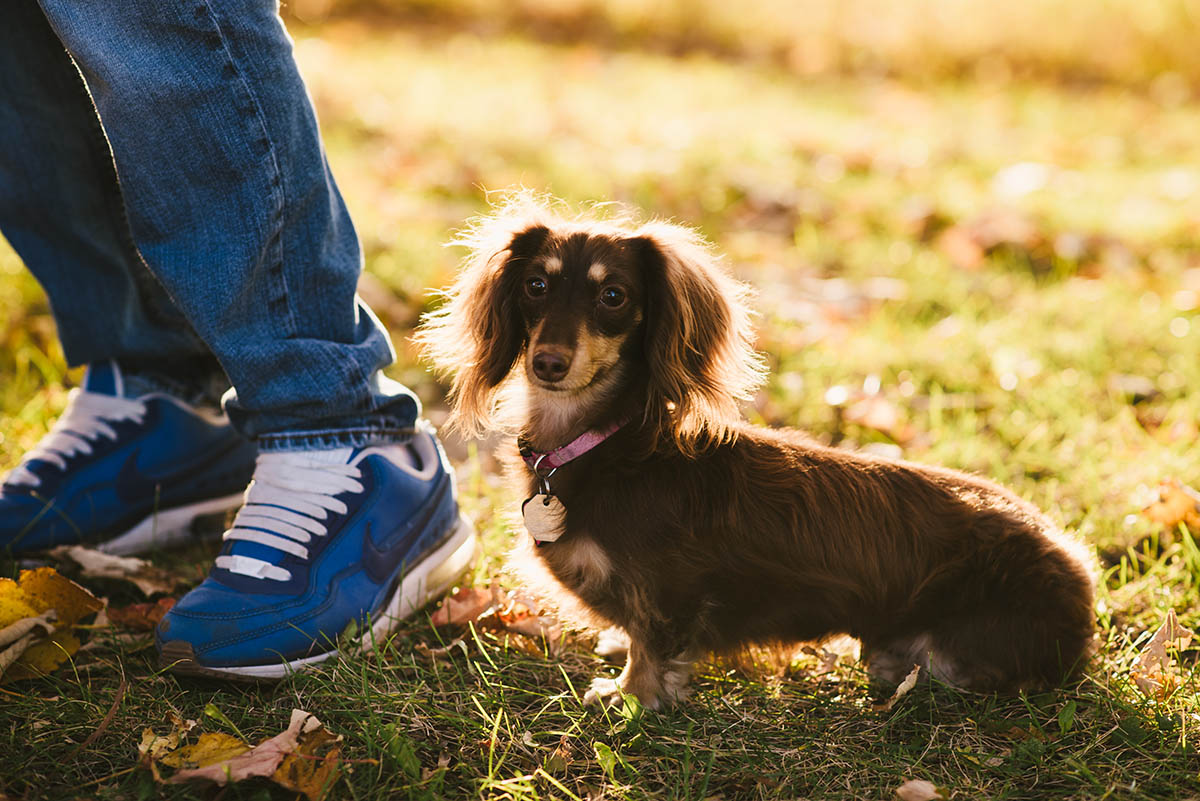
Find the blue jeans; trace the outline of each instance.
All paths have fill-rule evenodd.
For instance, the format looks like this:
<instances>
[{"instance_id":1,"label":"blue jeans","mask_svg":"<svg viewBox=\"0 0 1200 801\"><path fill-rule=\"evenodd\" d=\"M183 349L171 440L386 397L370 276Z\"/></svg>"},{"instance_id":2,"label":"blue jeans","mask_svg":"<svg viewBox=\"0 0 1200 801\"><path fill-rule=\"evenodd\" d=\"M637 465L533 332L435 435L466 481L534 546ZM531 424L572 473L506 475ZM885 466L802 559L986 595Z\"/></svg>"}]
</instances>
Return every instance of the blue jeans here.
<instances>
[{"instance_id":1,"label":"blue jeans","mask_svg":"<svg viewBox=\"0 0 1200 801\"><path fill-rule=\"evenodd\" d=\"M354 293L362 259L356 233L326 162L315 117L274 0L111 0L7 0L0 32L0 229L47 292L68 362L75 365L113 358L133 373L141 369L179 376L224 371L233 387L224 404L234 425L265 449L320 448L404 439L420 414L416 396L379 372L395 358L387 332Z\"/></svg>"}]
</instances>

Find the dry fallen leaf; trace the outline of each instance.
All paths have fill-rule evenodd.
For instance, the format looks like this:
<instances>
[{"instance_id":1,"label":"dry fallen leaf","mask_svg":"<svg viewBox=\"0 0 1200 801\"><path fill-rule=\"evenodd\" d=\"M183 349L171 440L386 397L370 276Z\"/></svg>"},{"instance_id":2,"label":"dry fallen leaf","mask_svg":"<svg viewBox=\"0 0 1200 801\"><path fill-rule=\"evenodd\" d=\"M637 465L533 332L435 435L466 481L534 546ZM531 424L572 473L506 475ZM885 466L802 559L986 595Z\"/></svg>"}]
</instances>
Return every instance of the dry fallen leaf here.
<instances>
[{"instance_id":1,"label":"dry fallen leaf","mask_svg":"<svg viewBox=\"0 0 1200 801\"><path fill-rule=\"evenodd\" d=\"M108 620L114 625L132 631L153 631L164 615L175 605L176 601L175 597L165 596L154 602L141 603L122 607L108 607L107 612Z\"/></svg>"},{"instance_id":2,"label":"dry fallen leaf","mask_svg":"<svg viewBox=\"0 0 1200 801\"><path fill-rule=\"evenodd\" d=\"M835 669L839 660L839 655L822 647L818 648L811 645L803 645L801 651L805 654L811 656L816 657L818 661L816 666L812 671L812 675L821 676L833 672Z\"/></svg>"},{"instance_id":3,"label":"dry fallen leaf","mask_svg":"<svg viewBox=\"0 0 1200 801\"><path fill-rule=\"evenodd\" d=\"M0 653L0 674L2 674L13 664L36 642L53 634L58 613L51 609L36 616L23 618L0 630L0 645L3 649Z\"/></svg>"},{"instance_id":4,"label":"dry fallen leaf","mask_svg":"<svg viewBox=\"0 0 1200 801\"><path fill-rule=\"evenodd\" d=\"M341 766L340 751L342 735L333 735L318 724L316 728L307 728L302 732L296 749L284 757L283 761L271 777L272 781L288 789L303 793L311 801L321 801L329 791L337 777Z\"/></svg>"},{"instance_id":5,"label":"dry fallen leaf","mask_svg":"<svg viewBox=\"0 0 1200 801\"><path fill-rule=\"evenodd\" d=\"M896 688L891 697L885 702L873 705L873 709L877 711L890 711L900 699L915 687L918 680L921 669L919 665L914 665L912 670Z\"/></svg>"},{"instance_id":6,"label":"dry fallen leaf","mask_svg":"<svg viewBox=\"0 0 1200 801\"><path fill-rule=\"evenodd\" d=\"M552 653L557 653L562 641L562 626L556 618L550 615L542 614L537 604L530 599L515 596L510 596L504 608L497 610L496 619L505 630L533 639L544 638Z\"/></svg>"},{"instance_id":7,"label":"dry fallen leaf","mask_svg":"<svg viewBox=\"0 0 1200 801\"><path fill-rule=\"evenodd\" d=\"M180 772L171 777L170 782L177 783L192 778L208 778L222 785L227 780L235 781L252 776L265 774L246 771L249 761L245 760L235 765L230 764L233 759L250 751L251 747L239 738L220 732L202 733L196 742L162 754L157 761L160 765L180 769Z\"/></svg>"},{"instance_id":8,"label":"dry fallen leaf","mask_svg":"<svg viewBox=\"0 0 1200 801\"><path fill-rule=\"evenodd\" d=\"M933 801L937 799L945 799L946 797L934 784L925 780L908 780L894 791L896 796L901 801Z\"/></svg>"},{"instance_id":9,"label":"dry fallen leaf","mask_svg":"<svg viewBox=\"0 0 1200 801\"><path fill-rule=\"evenodd\" d=\"M497 603L495 588L476 588L459 588L445 598L442 606L433 613L431 620L434 626L463 625L475 622L494 608Z\"/></svg>"},{"instance_id":10,"label":"dry fallen leaf","mask_svg":"<svg viewBox=\"0 0 1200 801\"><path fill-rule=\"evenodd\" d=\"M510 592L504 595L497 585L487 588L461 588L446 597L442 605L431 617L431 622L436 626L475 624L480 627L495 631L518 634L531 639L544 638L551 653L557 653L562 643L562 626L554 616L542 613L536 601ZM449 649L438 649L437 655L443 654ZM430 649L429 654L435 654L434 649Z\"/></svg>"},{"instance_id":11,"label":"dry fallen leaf","mask_svg":"<svg viewBox=\"0 0 1200 801\"><path fill-rule=\"evenodd\" d=\"M546 759L543 764L543 768L549 773L563 774L569 766L572 760L572 749L570 744L569 735L564 734L560 738L559 744L556 748Z\"/></svg>"},{"instance_id":12,"label":"dry fallen leaf","mask_svg":"<svg viewBox=\"0 0 1200 801\"><path fill-rule=\"evenodd\" d=\"M1188 647L1196 633L1178 623L1174 610L1169 610L1163 624L1143 649L1131 668L1131 675L1140 690L1148 696L1162 700L1169 696L1179 684L1180 678L1174 667L1174 661L1168 652L1168 648L1179 651Z\"/></svg>"},{"instance_id":13,"label":"dry fallen leaf","mask_svg":"<svg viewBox=\"0 0 1200 801\"><path fill-rule=\"evenodd\" d=\"M147 763L158 760L167 753L176 749L182 740L197 725L197 721L189 719L185 721L172 713L171 718L173 727L171 732L165 736L156 735L151 728L144 728L142 740L138 747L139 754Z\"/></svg>"},{"instance_id":14,"label":"dry fallen leaf","mask_svg":"<svg viewBox=\"0 0 1200 801\"><path fill-rule=\"evenodd\" d=\"M1200 533L1200 492L1172 478L1160 482L1158 489L1158 500L1143 508L1142 514L1149 519L1168 528L1175 528L1180 522L1185 523L1190 531Z\"/></svg>"},{"instance_id":15,"label":"dry fallen leaf","mask_svg":"<svg viewBox=\"0 0 1200 801\"><path fill-rule=\"evenodd\" d=\"M173 784L196 780L210 781L222 785L252 778L265 778L285 788L302 793L311 801L323 801L339 772L341 736L329 733L315 716L302 710L293 708L289 725L285 731L252 747L239 738L223 733L203 733L194 744L175 747L194 725L194 721L183 722L176 719L172 733L160 738L150 729L144 730L139 750L144 761L152 770L157 781ZM166 779L161 775L159 766L179 769Z\"/></svg>"},{"instance_id":16,"label":"dry fallen leaf","mask_svg":"<svg viewBox=\"0 0 1200 801\"><path fill-rule=\"evenodd\" d=\"M80 642L71 630L81 619L100 610L104 604L84 588L57 573L52 567L21 571L18 581L0 578L0 627L11 639L0 667L0 683L20 679L46 675L79 650ZM51 618L46 613L53 611L53 629L49 629Z\"/></svg>"},{"instance_id":17,"label":"dry fallen leaf","mask_svg":"<svg viewBox=\"0 0 1200 801\"><path fill-rule=\"evenodd\" d=\"M78 545L74 546L61 546L50 551L50 555L59 559L67 559L79 566L81 574L86 577L124 580L133 583L148 598L156 594L172 592L179 582L179 578L139 558L115 556Z\"/></svg>"}]
</instances>

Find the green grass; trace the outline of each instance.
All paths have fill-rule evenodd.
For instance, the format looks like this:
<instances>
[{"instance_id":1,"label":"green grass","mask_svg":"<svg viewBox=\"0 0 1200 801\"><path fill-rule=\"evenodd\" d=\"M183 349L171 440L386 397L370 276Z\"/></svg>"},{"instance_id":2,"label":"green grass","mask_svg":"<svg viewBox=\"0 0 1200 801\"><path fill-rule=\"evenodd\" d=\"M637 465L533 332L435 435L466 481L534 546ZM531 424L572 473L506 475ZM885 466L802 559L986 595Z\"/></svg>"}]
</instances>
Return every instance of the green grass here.
<instances>
[{"instance_id":1,"label":"green grass","mask_svg":"<svg viewBox=\"0 0 1200 801\"><path fill-rule=\"evenodd\" d=\"M465 1L451 8L474 21L467 31L342 20L296 30L298 55L320 112L332 163L364 239L368 270L384 289L400 360L391 373L416 388L437 418L443 391L418 364L405 328L430 302L425 289L447 284L459 254L441 247L455 227L486 208L486 190L523 185L577 202L616 199L699 227L725 252L734 271L757 288L759 347L768 355L772 379L746 413L763 424L800 426L825 439L979 472L1008 484L1095 548L1104 571L1099 594L1100 651L1083 682L1059 691L1010 699L914 691L888 713L872 710L864 676L854 664L817 678L804 658L779 675L710 663L699 670L690 702L666 713L608 714L580 708L577 697L596 672L613 669L591 655L587 635L572 635L564 653L549 658L470 631L448 658L431 661L414 646L440 642L427 620L413 620L373 658L350 659L273 687L252 689L186 681L156 673L148 641L98 635L99 644L49 679L0 687L0 790L18 799L212 797L203 788L159 788L134 764L142 728L165 730L171 711L222 729L202 712L211 701L251 739L280 732L293 705L311 710L344 739L348 770L333 792L338 798L888 798L905 778L926 778L961 798L1054 799L1200 797L1195 651L1182 655L1183 686L1168 700L1147 699L1128 680L1131 661L1170 608L1192 628L1200 624L1200 559L1190 540L1137 517L1149 488L1168 475L1200 485L1200 247L1195 236L1200 204L1200 110L1170 93L1054 80L1088 72L1074 55L1061 68L976 77L933 65L891 71L827 71L806 79L777 58L738 59L738 48L612 48L566 37L525 38L503 24L493 37ZM45 300L13 254L0 252L0 469L10 466L44 433L65 401L65 367ZM515 500L494 475L491 455L457 443L463 501L485 533L487 556L475 580L496 576L511 537L500 516ZM865 382L893 404L913 431L902 443L852 422L826 399L831 386L858 390ZM955 264L941 234L989 216L1026 223L1031 232L1002 240L981 263ZM163 564L198 576L211 550L156 555ZM82 753L72 753L106 716L122 676L129 686L106 732ZM1026 193L1005 193L1006 167L1035 162ZM228 790L223 798L289 797L253 783ZM94 584L117 604L137 600L127 587ZM1033 25L1020 41L1053 50L1055 41ZM1148 380L1154 392L1134 403L1127 375ZM1116 74L1124 56L1086 55Z\"/></svg>"}]
</instances>

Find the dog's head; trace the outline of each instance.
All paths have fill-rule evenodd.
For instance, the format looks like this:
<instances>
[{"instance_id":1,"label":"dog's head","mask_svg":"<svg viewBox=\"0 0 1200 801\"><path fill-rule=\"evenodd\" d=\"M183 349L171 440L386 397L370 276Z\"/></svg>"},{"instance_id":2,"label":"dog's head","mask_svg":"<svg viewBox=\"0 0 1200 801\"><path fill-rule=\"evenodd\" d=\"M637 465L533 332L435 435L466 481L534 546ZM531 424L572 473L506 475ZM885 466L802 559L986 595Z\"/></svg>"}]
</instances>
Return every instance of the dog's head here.
<instances>
[{"instance_id":1,"label":"dog's head","mask_svg":"<svg viewBox=\"0 0 1200 801\"><path fill-rule=\"evenodd\" d=\"M522 377L538 414L568 416L592 425L632 401L644 424L689 451L701 436L724 438L738 415L737 401L746 398L761 379L761 364L751 346L744 286L727 275L695 233L663 222L631 226L561 220L538 207L532 214L526 208L521 215L501 214L483 221L467 239L473 250L441 310L427 318L419 336L436 365L453 375L454 421L472 434L491 426L498 389L509 375Z\"/></svg>"}]
</instances>

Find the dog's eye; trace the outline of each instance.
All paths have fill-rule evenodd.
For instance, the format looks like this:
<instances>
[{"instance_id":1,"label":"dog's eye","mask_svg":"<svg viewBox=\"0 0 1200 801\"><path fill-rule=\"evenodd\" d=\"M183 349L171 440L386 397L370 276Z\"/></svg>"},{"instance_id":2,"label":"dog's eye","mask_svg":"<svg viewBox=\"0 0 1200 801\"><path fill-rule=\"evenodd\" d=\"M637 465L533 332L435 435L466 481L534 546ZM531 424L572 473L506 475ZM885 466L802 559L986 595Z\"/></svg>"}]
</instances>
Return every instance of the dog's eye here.
<instances>
[{"instance_id":1,"label":"dog's eye","mask_svg":"<svg viewBox=\"0 0 1200 801\"><path fill-rule=\"evenodd\" d=\"M533 277L526 280L525 285L525 291L529 296L534 298L544 296L547 290L547 285L545 279L538 277Z\"/></svg>"},{"instance_id":2,"label":"dog's eye","mask_svg":"<svg viewBox=\"0 0 1200 801\"><path fill-rule=\"evenodd\" d=\"M600 294L600 299L603 304L611 308L617 308L624 304L626 297L626 293L618 287L613 286L604 288Z\"/></svg>"}]
</instances>

